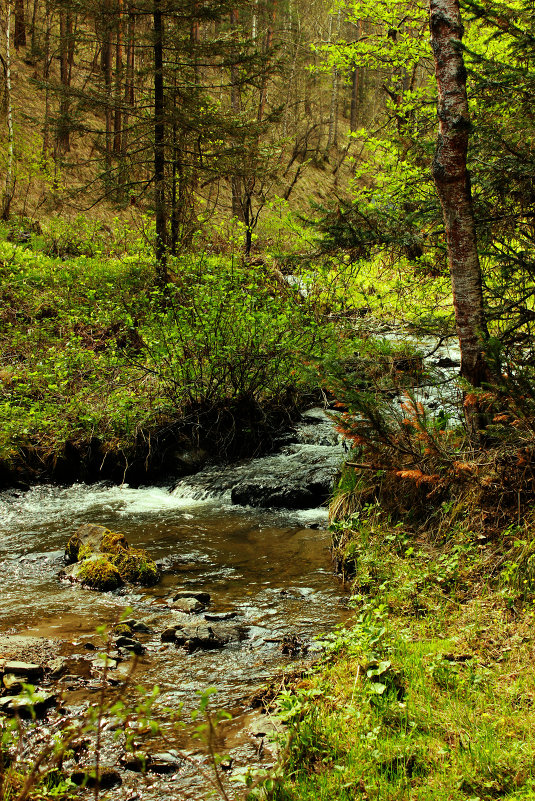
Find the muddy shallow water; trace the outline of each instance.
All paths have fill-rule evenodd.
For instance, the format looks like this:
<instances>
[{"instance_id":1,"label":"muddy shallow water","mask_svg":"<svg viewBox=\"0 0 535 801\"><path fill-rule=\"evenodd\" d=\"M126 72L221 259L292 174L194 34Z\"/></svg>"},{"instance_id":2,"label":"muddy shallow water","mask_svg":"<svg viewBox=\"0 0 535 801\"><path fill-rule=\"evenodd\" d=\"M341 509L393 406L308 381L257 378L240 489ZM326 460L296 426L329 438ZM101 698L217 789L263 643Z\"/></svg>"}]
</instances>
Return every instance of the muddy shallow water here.
<instances>
[{"instance_id":1,"label":"muddy shallow water","mask_svg":"<svg viewBox=\"0 0 535 801\"><path fill-rule=\"evenodd\" d=\"M102 670L93 662L104 641L95 628L102 624L112 625L126 608L133 610L128 615L147 625L150 632L138 636L147 649L137 663L135 681L149 687L158 684L161 694L155 709L182 707L185 720L198 703L198 692L214 685L218 690L215 707L230 710L234 719L223 727L217 750L231 754L235 766L273 761L268 741L259 749L258 713L250 710L249 699L257 688L294 660L280 651L284 635L295 635L314 652L315 638L347 617L343 588L332 573L326 511L322 508L304 511L262 510L232 506L225 497L194 498L185 485L173 495L166 486L141 488L75 485L70 487L35 487L26 493L8 492L0 494L0 628L4 635L0 656L24 656L25 651L50 658L58 654L68 659L69 680L63 685L66 707L76 709L93 700L102 683ZM131 545L147 548L163 569L162 581L152 589L131 588L113 593L98 593L58 579L67 538L84 522L95 522L125 533ZM172 644L161 643L160 633L178 617L166 602L176 590L208 591L212 600L207 612L235 612L241 638L219 651L202 651L190 654ZM141 789L139 774L125 771L122 788L112 793L126 798L209 798L208 784L193 765L186 763L171 776L152 777ZM186 749L193 759L203 761L203 751L186 732L164 746ZM109 741L103 756L107 764L115 764L121 748ZM128 661L119 665L119 672L128 670Z\"/></svg>"}]
</instances>

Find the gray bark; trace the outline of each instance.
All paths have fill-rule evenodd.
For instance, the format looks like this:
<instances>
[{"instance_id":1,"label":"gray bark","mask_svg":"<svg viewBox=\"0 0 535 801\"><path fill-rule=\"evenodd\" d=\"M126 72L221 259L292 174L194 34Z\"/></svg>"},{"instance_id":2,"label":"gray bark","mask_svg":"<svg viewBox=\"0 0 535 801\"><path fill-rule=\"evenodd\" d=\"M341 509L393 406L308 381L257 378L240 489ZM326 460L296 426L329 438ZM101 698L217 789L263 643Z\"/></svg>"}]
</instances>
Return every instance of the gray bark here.
<instances>
[{"instance_id":1,"label":"gray bark","mask_svg":"<svg viewBox=\"0 0 535 801\"><path fill-rule=\"evenodd\" d=\"M462 50L463 29L458 0L430 0L430 26L438 93L438 109L439 129L433 168L433 175L443 213L452 286L456 325L461 351L461 375L475 387L489 376L483 350L487 333L483 301L481 273L478 252L469 174L467 168L467 154L470 126L465 69Z\"/></svg>"}]
</instances>

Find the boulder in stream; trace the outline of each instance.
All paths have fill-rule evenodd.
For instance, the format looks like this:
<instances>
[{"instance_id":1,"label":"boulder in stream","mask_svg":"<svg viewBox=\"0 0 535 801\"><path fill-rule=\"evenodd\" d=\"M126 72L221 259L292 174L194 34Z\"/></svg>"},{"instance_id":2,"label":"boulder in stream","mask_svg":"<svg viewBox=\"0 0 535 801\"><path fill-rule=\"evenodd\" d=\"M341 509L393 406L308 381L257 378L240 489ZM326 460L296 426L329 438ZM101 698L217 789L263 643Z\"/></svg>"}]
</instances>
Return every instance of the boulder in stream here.
<instances>
[{"instance_id":1,"label":"boulder in stream","mask_svg":"<svg viewBox=\"0 0 535 801\"><path fill-rule=\"evenodd\" d=\"M246 481L233 488L231 494L233 504L267 508L305 509L317 507L328 499L332 483L332 475L327 475L325 482L314 480L310 483L301 485L290 479L286 485L274 482L265 484L254 481Z\"/></svg>"},{"instance_id":2,"label":"boulder in stream","mask_svg":"<svg viewBox=\"0 0 535 801\"><path fill-rule=\"evenodd\" d=\"M184 597L182 598L173 599L167 603L172 609L188 614L193 614L201 612L206 608L205 605L196 598L192 597Z\"/></svg>"},{"instance_id":3,"label":"boulder in stream","mask_svg":"<svg viewBox=\"0 0 535 801\"><path fill-rule=\"evenodd\" d=\"M111 531L103 526L84 523L69 540L65 553L65 561L71 565L63 574L93 589L103 591L114 590L126 583L130 583L151 586L160 580L160 572L156 564L144 550L130 547L124 535Z\"/></svg>"},{"instance_id":4,"label":"boulder in stream","mask_svg":"<svg viewBox=\"0 0 535 801\"><path fill-rule=\"evenodd\" d=\"M204 623L196 625L179 625L170 627L162 632L161 638L163 642L173 642L177 645L183 647L191 653L197 650L214 650L223 648L229 642L240 639L240 633L238 629L214 625L212 626Z\"/></svg>"}]
</instances>

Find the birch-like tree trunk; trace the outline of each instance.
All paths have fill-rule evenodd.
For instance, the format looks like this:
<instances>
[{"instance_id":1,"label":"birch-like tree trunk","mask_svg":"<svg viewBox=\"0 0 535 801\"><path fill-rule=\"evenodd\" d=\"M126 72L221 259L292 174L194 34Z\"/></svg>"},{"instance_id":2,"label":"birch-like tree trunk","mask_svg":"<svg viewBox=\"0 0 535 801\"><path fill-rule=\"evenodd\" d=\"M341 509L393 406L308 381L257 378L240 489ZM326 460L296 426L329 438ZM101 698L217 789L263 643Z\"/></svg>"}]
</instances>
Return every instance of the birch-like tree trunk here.
<instances>
[{"instance_id":1,"label":"birch-like tree trunk","mask_svg":"<svg viewBox=\"0 0 535 801\"><path fill-rule=\"evenodd\" d=\"M433 176L443 213L452 286L456 325L461 351L461 375L474 386L479 386L488 375L483 349L487 333L483 302L481 271L479 262L469 174L467 168L467 155L470 127L469 111L466 88L466 73L462 50L463 29L458 0L430 0L430 30L438 92L438 107L439 129L433 168Z\"/></svg>"},{"instance_id":2,"label":"birch-like tree trunk","mask_svg":"<svg viewBox=\"0 0 535 801\"><path fill-rule=\"evenodd\" d=\"M1 216L3 220L8 220L15 187L14 164L14 135L12 105L11 62L11 27L12 5L11 0L6 0L6 37L5 41L6 49L5 67L6 83L6 105L8 134L6 175L4 193L2 204L2 212Z\"/></svg>"}]
</instances>

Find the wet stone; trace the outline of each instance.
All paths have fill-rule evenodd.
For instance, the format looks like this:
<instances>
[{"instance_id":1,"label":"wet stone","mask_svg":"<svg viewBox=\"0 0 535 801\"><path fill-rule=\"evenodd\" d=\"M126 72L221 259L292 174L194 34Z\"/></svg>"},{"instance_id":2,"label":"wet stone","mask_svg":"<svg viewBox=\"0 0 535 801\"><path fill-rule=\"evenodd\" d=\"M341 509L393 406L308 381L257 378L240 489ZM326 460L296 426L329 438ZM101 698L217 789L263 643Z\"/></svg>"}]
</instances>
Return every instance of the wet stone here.
<instances>
[{"instance_id":1,"label":"wet stone","mask_svg":"<svg viewBox=\"0 0 535 801\"><path fill-rule=\"evenodd\" d=\"M28 679L37 679L43 677L43 669L42 665L13 660L5 662L3 668L4 672L26 677Z\"/></svg>"},{"instance_id":2,"label":"wet stone","mask_svg":"<svg viewBox=\"0 0 535 801\"><path fill-rule=\"evenodd\" d=\"M225 640L217 634L211 626L205 625L187 626L176 630L175 635L175 642L179 645L185 647L188 651L220 649L225 645Z\"/></svg>"},{"instance_id":3,"label":"wet stone","mask_svg":"<svg viewBox=\"0 0 535 801\"><path fill-rule=\"evenodd\" d=\"M211 597L209 593L201 591L184 590L175 593L173 597L173 601L176 601L180 599L187 599L194 598L201 603L206 605L206 604L210 603Z\"/></svg>"},{"instance_id":4,"label":"wet stone","mask_svg":"<svg viewBox=\"0 0 535 801\"><path fill-rule=\"evenodd\" d=\"M117 661L109 656L100 656L92 660L92 665L96 668L103 669L107 668L109 669L113 669L117 668Z\"/></svg>"},{"instance_id":5,"label":"wet stone","mask_svg":"<svg viewBox=\"0 0 535 801\"><path fill-rule=\"evenodd\" d=\"M222 622L234 619L237 617L237 612L225 612L223 613L205 613L204 617L206 621L217 622Z\"/></svg>"},{"instance_id":6,"label":"wet stone","mask_svg":"<svg viewBox=\"0 0 535 801\"><path fill-rule=\"evenodd\" d=\"M147 761L147 771L157 774L168 774L176 772L180 766L180 761L175 754L168 752L163 752L150 755Z\"/></svg>"},{"instance_id":7,"label":"wet stone","mask_svg":"<svg viewBox=\"0 0 535 801\"><path fill-rule=\"evenodd\" d=\"M55 695L42 692L37 692L32 699L19 696L6 696L0 699L0 713L8 715L18 715L24 718L28 718L32 717L32 710L37 717L41 717L46 714L47 710L58 701Z\"/></svg>"},{"instance_id":8,"label":"wet stone","mask_svg":"<svg viewBox=\"0 0 535 801\"><path fill-rule=\"evenodd\" d=\"M137 772L144 772L147 766L147 758L133 754L127 753L129 754L123 754L120 758L120 762L122 767L126 770Z\"/></svg>"},{"instance_id":9,"label":"wet stone","mask_svg":"<svg viewBox=\"0 0 535 801\"><path fill-rule=\"evenodd\" d=\"M102 766L99 771L99 779L97 783L95 772L94 768L82 768L71 773L70 777L73 783L79 786L84 786L89 788L93 788L98 785L100 789L110 789L122 785L122 779L118 770L112 767Z\"/></svg>"},{"instance_id":10,"label":"wet stone","mask_svg":"<svg viewBox=\"0 0 535 801\"><path fill-rule=\"evenodd\" d=\"M202 611L205 609L205 605L194 597L186 597L184 598L179 598L169 602L169 606L176 610L189 614L194 614Z\"/></svg>"},{"instance_id":11,"label":"wet stone","mask_svg":"<svg viewBox=\"0 0 535 801\"><path fill-rule=\"evenodd\" d=\"M177 630L177 627L170 627L166 629L161 633L161 642L174 642Z\"/></svg>"},{"instance_id":12,"label":"wet stone","mask_svg":"<svg viewBox=\"0 0 535 801\"><path fill-rule=\"evenodd\" d=\"M9 692L16 694L22 692L24 682L18 677L11 673L4 675L2 681L4 688Z\"/></svg>"},{"instance_id":13,"label":"wet stone","mask_svg":"<svg viewBox=\"0 0 535 801\"><path fill-rule=\"evenodd\" d=\"M50 677L54 679L59 677L63 674L66 669L66 661L60 657L57 657L49 662L47 667L49 672Z\"/></svg>"},{"instance_id":14,"label":"wet stone","mask_svg":"<svg viewBox=\"0 0 535 801\"><path fill-rule=\"evenodd\" d=\"M119 636L116 641L116 645L120 648L125 648L132 651L138 655L142 655L146 650L144 646L138 641L132 638L124 636Z\"/></svg>"},{"instance_id":15,"label":"wet stone","mask_svg":"<svg viewBox=\"0 0 535 801\"><path fill-rule=\"evenodd\" d=\"M126 626L132 630L138 633L151 633L151 628L141 621L138 621L134 619L131 619L122 621L122 625Z\"/></svg>"}]
</instances>

